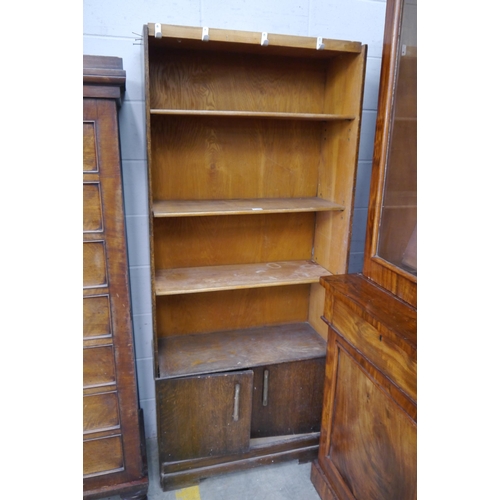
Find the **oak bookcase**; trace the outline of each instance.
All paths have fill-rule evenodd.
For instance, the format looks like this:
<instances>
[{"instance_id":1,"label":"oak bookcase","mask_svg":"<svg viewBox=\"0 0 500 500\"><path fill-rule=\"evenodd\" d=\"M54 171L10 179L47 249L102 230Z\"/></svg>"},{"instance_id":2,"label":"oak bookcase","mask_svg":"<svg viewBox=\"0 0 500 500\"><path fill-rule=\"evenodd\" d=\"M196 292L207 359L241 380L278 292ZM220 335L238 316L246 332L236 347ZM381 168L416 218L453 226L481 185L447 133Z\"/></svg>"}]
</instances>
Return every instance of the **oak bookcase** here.
<instances>
[{"instance_id":1,"label":"oak bookcase","mask_svg":"<svg viewBox=\"0 0 500 500\"><path fill-rule=\"evenodd\" d=\"M180 488L210 475L289 459L312 460L318 453L327 330L321 319L325 293L318 278L347 271L367 46L354 42L203 28L148 24L144 28L147 146L149 180L151 275L154 328L154 362L161 485L164 490Z\"/></svg>"}]
</instances>

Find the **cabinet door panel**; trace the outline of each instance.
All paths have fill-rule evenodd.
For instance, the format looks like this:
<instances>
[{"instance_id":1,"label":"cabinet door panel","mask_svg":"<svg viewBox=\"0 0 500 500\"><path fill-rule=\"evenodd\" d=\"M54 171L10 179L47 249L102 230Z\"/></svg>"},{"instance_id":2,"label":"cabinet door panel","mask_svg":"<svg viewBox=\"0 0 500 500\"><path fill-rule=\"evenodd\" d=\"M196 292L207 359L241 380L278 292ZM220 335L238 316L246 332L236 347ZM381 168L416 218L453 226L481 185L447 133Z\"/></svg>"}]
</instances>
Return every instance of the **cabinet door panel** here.
<instances>
[{"instance_id":1,"label":"cabinet door panel","mask_svg":"<svg viewBox=\"0 0 500 500\"><path fill-rule=\"evenodd\" d=\"M305 433L320 431L324 379L325 357L308 360L286 363L256 368L254 372L253 402L251 436L252 438Z\"/></svg>"},{"instance_id":2,"label":"cabinet door panel","mask_svg":"<svg viewBox=\"0 0 500 500\"><path fill-rule=\"evenodd\" d=\"M201 457L241 453L249 449L253 372L250 370L242 372L235 372L157 381L157 399L159 406L159 436L160 458L161 462L168 462Z\"/></svg>"},{"instance_id":3,"label":"cabinet door panel","mask_svg":"<svg viewBox=\"0 0 500 500\"><path fill-rule=\"evenodd\" d=\"M331 424L331 439L328 454L324 459L337 470L356 499L385 500L416 499L416 425L394 400L362 369L360 365L343 350L339 348L338 352L334 407Z\"/></svg>"}]
</instances>

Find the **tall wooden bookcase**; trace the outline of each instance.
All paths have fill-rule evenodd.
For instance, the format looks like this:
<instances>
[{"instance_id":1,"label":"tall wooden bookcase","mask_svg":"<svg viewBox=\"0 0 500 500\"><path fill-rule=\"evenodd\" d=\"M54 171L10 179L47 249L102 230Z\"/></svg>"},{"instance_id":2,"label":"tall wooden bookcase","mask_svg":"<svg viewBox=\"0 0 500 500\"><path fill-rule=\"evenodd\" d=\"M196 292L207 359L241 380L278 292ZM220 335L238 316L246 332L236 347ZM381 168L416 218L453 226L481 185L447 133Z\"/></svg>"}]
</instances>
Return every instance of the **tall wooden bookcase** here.
<instances>
[{"instance_id":1,"label":"tall wooden bookcase","mask_svg":"<svg viewBox=\"0 0 500 500\"><path fill-rule=\"evenodd\" d=\"M347 271L366 56L366 47L357 42L224 30L149 24L144 27L147 138L149 175L151 275L154 328L154 360L161 483L165 490L193 483L208 475L294 458L311 461L318 451L327 331L320 318L325 297L318 278Z\"/></svg>"}]
</instances>

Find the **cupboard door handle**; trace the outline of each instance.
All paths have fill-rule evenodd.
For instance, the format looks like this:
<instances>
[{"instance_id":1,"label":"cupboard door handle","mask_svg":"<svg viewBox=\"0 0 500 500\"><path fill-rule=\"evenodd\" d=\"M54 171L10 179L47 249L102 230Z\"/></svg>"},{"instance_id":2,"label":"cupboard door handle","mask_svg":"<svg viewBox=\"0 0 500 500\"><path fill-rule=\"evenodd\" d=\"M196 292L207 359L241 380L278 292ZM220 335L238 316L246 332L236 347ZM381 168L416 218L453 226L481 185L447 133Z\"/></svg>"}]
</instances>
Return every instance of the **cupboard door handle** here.
<instances>
[{"instance_id":1,"label":"cupboard door handle","mask_svg":"<svg viewBox=\"0 0 500 500\"><path fill-rule=\"evenodd\" d=\"M263 396L262 405L267 407L268 403L268 392L269 374L269 370L265 369L267 370L264 370L263 392Z\"/></svg>"},{"instance_id":2,"label":"cupboard door handle","mask_svg":"<svg viewBox=\"0 0 500 500\"><path fill-rule=\"evenodd\" d=\"M235 422L239 420L239 408L240 388L240 384L236 384L235 387L234 402L233 419Z\"/></svg>"}]
</instances>

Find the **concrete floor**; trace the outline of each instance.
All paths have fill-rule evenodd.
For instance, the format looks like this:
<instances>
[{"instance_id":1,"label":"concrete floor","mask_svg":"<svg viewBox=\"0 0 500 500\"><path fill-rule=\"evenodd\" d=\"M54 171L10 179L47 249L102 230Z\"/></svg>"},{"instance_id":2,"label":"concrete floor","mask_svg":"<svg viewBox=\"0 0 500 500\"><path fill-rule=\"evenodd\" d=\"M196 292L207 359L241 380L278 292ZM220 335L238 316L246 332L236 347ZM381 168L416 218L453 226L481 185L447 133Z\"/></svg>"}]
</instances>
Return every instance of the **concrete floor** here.
<instances>
[{"instance_id":1,"label":"concrete floor","mask_svg":"<svg viewBox=\"0 0 500 500\"><path fill-rule=\"evenodd\" d=\"M258 467L245 471L230 473L202 480L198 486L167 492L162 492L159 481L159 471L157 449L156 439L147 439L149 480L148 500L321 500L310 480L311 463L299 464L297 460L274 465ZM105 500L120 500L119 495L105 498Z\"/></svg>"}]
</instances>

